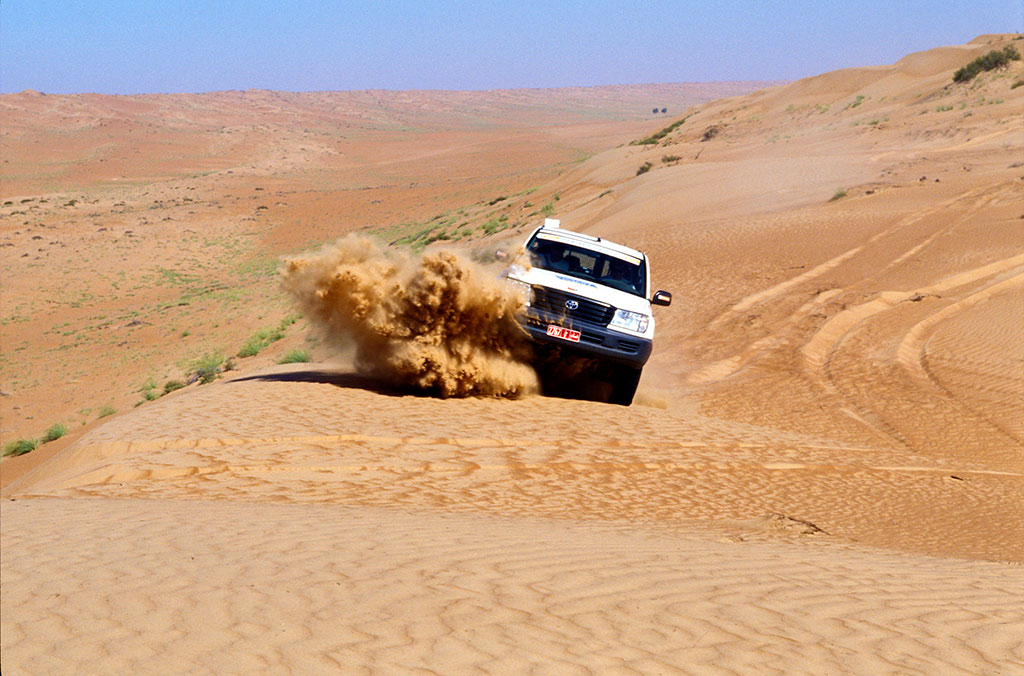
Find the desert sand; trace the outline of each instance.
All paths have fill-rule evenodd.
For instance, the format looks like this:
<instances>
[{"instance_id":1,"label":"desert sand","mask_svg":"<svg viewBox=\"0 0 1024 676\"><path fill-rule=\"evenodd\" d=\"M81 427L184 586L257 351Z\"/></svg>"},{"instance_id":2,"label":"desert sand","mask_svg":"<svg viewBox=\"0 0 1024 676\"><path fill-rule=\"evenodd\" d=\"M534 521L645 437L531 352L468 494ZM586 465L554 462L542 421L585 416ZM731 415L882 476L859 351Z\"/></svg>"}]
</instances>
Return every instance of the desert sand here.
<instances>
[{"instance_id":1,"label":"desert sand","mask_svg":"<svg viewBox=\"0 0 1024 676\"><path fill-rule=\"evenodd\" d=\"M1024 674L1024 90L1024 61L953 86L952 72L991 49L1024 43L1011 34L909 55L896 64L844 70L751 92L739 85L684 104L695 90L676 87L545 92L286 94L259 92L167 97L4 96L4 295L3 440L36 434L58 418L74 423L67 437L2 462L1 660L4 674L312 674ZM541 396L440 398L359 369L309 315L288 324L283 337L212 381L148 399L204 350L234 354L247 336L295 311L278 285L278 261L352 233L480 259L513 248L550 212L568 226L648 251L656 287L673 292L673 306L656 309L656 344L633 407ZM275 366L276 357L299 345L312 351L314 362ZM669 116L651 116L651 99L671 96ZM95 408L109 400L119 412L98 418Z\"/></svg>"}]
</instances>

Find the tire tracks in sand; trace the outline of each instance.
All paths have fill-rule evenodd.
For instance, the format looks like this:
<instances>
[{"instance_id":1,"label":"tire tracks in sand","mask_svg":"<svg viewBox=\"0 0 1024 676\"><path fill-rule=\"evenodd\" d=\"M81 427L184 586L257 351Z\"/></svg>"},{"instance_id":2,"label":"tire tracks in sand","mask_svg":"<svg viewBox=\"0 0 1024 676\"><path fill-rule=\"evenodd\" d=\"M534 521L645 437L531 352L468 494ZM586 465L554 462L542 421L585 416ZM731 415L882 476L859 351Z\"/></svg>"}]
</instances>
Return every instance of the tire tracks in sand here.
<instances>
[{"instance_id":1,"label":"tire tracks in sand","mask_svg":"<svg viewBox=\"0 0 1024 676\"><path fill-rule=\"evenodd\" d=\"M775 304L849 264L887 252L888 262L854 283L815 291L810 299L779 320L770 324L771 331L750 341L731 356L714 362L689 377L689 384L700 386L719 382L737 374L771 354L794 349L812 385L829 399L837 412L858 422L884 443L919 450L922 441L906 433L906 424L879 409L879 401L895 397L958 410L965 429L980 426L988 431L985 441L1010 450L1004 455L1015 461L1022 440L978 413L930 376L924 363L924 342L940 323L962 311L999 294L1018 292L1024 256L1011 256L902 291L867 291L867 301L863 290L885 285L887 277L1004 197L1020 191L1018 187L1002 182L971 189L927 210L907 216L855 246L805 272L747 296L713 319L702 333L706 336L726 335L732 326L755 308ZM895 389L864 392L862 384L850 382L897 363L907 374ZM891 336L892 330L874 344L863 340L856 355L845 354L841 367L835 358L843 349L850 353L851 339L872 322L888 324L903 335ZM935 301L955 290L955 297L941 299L941 306L921 319L904 312L908 305L926 299ZM928 231L909 248L895 249L888 241L910 228L924 225ZM896 339L900 346L896 353L879 357L886 343ZM817 318L826 320L807 335L807 326ZM935 405L936 397L946 401Z\"/></svg>"}]
</instances>

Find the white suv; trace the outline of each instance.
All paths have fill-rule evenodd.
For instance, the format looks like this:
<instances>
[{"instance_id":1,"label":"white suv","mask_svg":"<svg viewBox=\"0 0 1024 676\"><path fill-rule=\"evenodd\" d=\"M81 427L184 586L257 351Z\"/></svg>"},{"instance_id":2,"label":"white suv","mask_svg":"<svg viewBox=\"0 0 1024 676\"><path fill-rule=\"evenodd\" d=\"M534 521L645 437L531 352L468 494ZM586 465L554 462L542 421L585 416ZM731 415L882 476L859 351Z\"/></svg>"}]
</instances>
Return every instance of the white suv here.
<instances>
[{"instance_id":1,"label":"white suv","mask_svg":"<svg viewBox=\"0 0 1024 676\"><path fill-rule=\"evenodd\" d=\"M643 253L601 238L561 229L558 220L546 219L544 224L531 234L525 245L529 265L513 265L505 273L507 280L523 294L526 304L519 321L540 348L551 347L577 355L596 359L599 373L594 374L611 384L609 402L624 405L631 404L644 366L651 353L655 325L651 305L670 305L672 294L660 290L649 296L650 272L647 256Z\"/></svg>"}]
</instances>

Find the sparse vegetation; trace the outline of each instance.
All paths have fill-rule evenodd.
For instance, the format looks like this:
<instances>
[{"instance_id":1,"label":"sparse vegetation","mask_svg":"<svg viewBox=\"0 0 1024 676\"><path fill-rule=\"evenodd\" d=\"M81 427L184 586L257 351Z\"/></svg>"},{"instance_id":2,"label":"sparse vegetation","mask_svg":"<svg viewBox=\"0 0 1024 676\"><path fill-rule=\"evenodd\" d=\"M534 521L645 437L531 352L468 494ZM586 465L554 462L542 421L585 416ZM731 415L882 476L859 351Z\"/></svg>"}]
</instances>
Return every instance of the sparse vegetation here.
<instances>
[{"instance_id":1,"label":"sparse vegetation","mask_svg":"<svg viewBox=\"0 0 1024 676\"><path fill-rule=\"evenodd\" d=\"M236 355L241 358L245 358L254 356L272 343L284 337L284 332L279 328L263 328L254 333L243 345Z\"/></svg>"},{"instance_id":2,"label":"sparse vegetation","mask_svg":"<svg viewBox=\"0 0 1024 676\"><path fill-rule=\"evenodd\" d=\"M982 56L970 62L955 72L953 78L953 83L965 83L970 81L982 72L989 71L1008 65L1010 61L1021 59L1020 55L1014 46L1008 45L1001 50L993 50Z\"/></svg>"},{"instance_id":3,"label":"sparse vegetation","mask_svg":"<svg viewBox=\"0 0 1024 676\"><path fill-rule=\"evenodd\" d=\"M667 164L677 162L682 158L677 155L669 155L671 154L662 156L661 161Z\"/></svg>"},{"instance_id":4,"label":"sparse vegetation","mask_svg":"<svg viewBox=\"0 0 1024 676\"><path fill-rule=\"evenodd\" d=\"M953 106L949 105L940 105L936 107L936 112L944 112L953 110Z\"/></svg>"},{"instance_id":5,"label":"sparse vegetation","mask_svg":"<svg viewBox=\"0 0 1024 676\"><path fill-rule=\"evenodd\" d=\"M166 382L163 388L163 394L165 395L176 390L184 388L186 385L185 383L179 380L173 380L173 379Z\"/></svg>"},{"instance_id":6,"label":"sparse vegetation","mask_svg":"<svg viewBox=\"0 0 1024 676\"><path fill-rule=\"evenodd\" d=\"M295 348L286 353L278 360L278 364L301 363L307 363L311 361L311 356L309 352L300 348Z\"/></svg>"},{"instance_id":7,"label":"sparse vegetation","mask_svg":"<svg viewBox=\"0 0 1024 676\"><path fill-rule=\"evenodd\" d=\"M484 232L489 235L509 227L508 218L505 214L497 218L491 219L484 223L481 227ZM552 213L553 211L553 204L552 206Z\"/></svg>"},{"instance_id":8,"label":"sparse vegetation","mask_svg":"<svg viewBox=\"0 0 1024 676\"><path fill-rule=\"evenodd\" d=\"M834 194L829 201L832 202L837 201L847 196L847 190L840 188Z\"/></svg>"},{"instance_id":9,"label":"sparse vegetation","mask_svg":"<svg viewBox=\"0 0 1024 676\"><path fill-rule=\"evenodd\" d=\"M266 327L258 330L243 344L242 348L238 351L237 356L243 358L254 356L274 342L278 341L284 337L286 329L298 320L298 315L289 315L283 319L276 327Z\"/></svg>"},{"instance_id":10,"label":"sparse vegetation","mask_svg":"<svg viewBox=\"0 0 1024 676\"><path fill-rule=\"evenodd\" d=\"M189 370L189 374L193 376L202 384L208 384L214 381L223 369L225 362L224 357L217 353L207 353L191 363Z\"/></svg>"},{"instance_id":11,"label":"sparse vegetation","mask_svg":"<svg viewBox=\"0 0 1024 676\"><path fill-rule=\"evenodd\" d=\"M4 445L2 452L3 456L19 456L30 452L38 447L39 443L37 440L29 439L21 439Z\"/></svg>"},{"instance_id":12,"label":"sparse vegetation","mask_svg":"<svg viewBox=\"0 0 1024 676\"><path fill-rule=\"evenodd\" d=\"M64 436L68 431L66 426L62 423L55 423L49 427L40 440L40 443L48 443Z\"/></svg>"},{"instance_id":13,"label":"sparse vegetation","mask_svg":"<svg viewBox=\"0 0 1024 676\"><path fill-rule=\"evenodd\" d=\"M844 107L844 111L851 108L855 108L861 105L866 98L865 95L858 94L855 99L855 100L851 102Z\"/></svg>"},{"instance_id":14,"label":"sparse vegetation","mask_svg":"<svg viewBox=\"0 0 1024 676\"><path fill-rule=\"evenodd\" d=\"M1012 90L1024 85L1024 79L1019 79L1012 84L1010 88Z\"/></svg>"},{"instance_id":15,"label":"sparse vegetation","mask_svg":"<svg viewBox=\"0 0 1024 676\"><path fill-rule=\"evenodd\" d=\"M648 172L653 166L651 162L646 162L637 169L636 174L638 176Z\"/></svg>"},{"instance_id":16,"label":"sparse vegetation","mask_svg":"<svg viewBox=\"0 0 1024 676\"><path fill-rule=\"evenodd\" d=\"M662 139L676 130L691 116L687 115L655 133L643 139L637 141L633 141L630 145L654 145L661 141Z\"/></svg>"},{"instance_id":17,"label":"sparse vegetation","mask_svg":"<svg viewBox=\"0 0 1024 676\"><path fill-rule=\"evenodd\" d=\"M101 407L97 415L98 418L108 417L116 413L116 409L110 405L106 405Z\"/></svg>"},{"instance_id":18,"label":"sparse vegetation","mask_svg":"<svg viewBox=\"0 0 1024 676\"><path fill-rule=\"evenodd\" d=\"M721 127L718 125L712 125L705 130L702 136L701 141L706 142L716 137L721 131Z\"/></svg>"}]
</instances>

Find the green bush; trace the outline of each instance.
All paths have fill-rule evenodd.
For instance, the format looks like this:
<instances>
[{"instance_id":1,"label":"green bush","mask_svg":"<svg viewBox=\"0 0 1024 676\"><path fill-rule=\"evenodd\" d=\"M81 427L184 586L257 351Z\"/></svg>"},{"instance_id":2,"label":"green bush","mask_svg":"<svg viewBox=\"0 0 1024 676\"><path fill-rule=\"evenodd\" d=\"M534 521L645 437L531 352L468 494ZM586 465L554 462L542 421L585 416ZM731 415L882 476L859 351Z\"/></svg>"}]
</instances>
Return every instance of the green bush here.
<instances>
[{"instance_id":1,"label":"green bush","mask_svg":"<svg viewBox=\"0 0 1024 676\"><path fill-rule=\"evenodd\" d=\"M207 384L213 382L217 377L225 360L224 357L216 353L209 353L197 359L191 364L190 373L196 376L201 384Z\"/></svg>"},{"instance_id":2,"label":"green bush","mask_svg":"<svg viewBox=\"0 0 1024 676\"><path fill-rule=\"evenodd\" d=\"M840 189L836 191L836 192L829 201L832 202L837 201L847 196L847 191L844 189Z\"/></svg>"},{"instance_id":3,"label":"green bush","mask_svg":"<svg viewBox=\"0 0 1024 676\"><path fill-rule=\"evenodd\" d=\"M311 356L309 352L301 348L297 348L289 351L278 360L278 364L301 363L307 363L311 361Z\"/></svg>"},{"instance_id":4,"label":"green bush","mask_svg":"<svg viewBox=\"0 0 1024 676\"><path fill-rule=\"evenodd\" d=\"M165 395L176 390L184 388L186 385L182 381L176 380L170 380L165 383L163 390L163 394Z\"/></svg>"},{"instance_id":5,"label":"green bush","mask_svg":"<svg viewBox=\"0 0 1024 676\"><path fill-rule=\"evenodd\" d=\"M237 356L243 358L254 356L272 343L283 338L287 324L283 323L276 328L264 328L257 331L243 344L242 348L238 351Z\"/></svg>"},{"instance_id":6,"label":"green bush","mask_svg":"<svg viewBox=\"0 0 1024 676\"><path fill-rule=\"evenodd\" d=\"M481 226L482 230L487 234L493 234L508 227L508 220L507 216L503 216L496 219L490 219Z\"/></svg>"},{"instance_id":7,"label":"green bush","mask_svg":"<svg viewBox=\"0 0 1024 676\"><path fill-rule=\"evenodd\" d=\"M97 417L101 418L110 416L116 413L116 409L110 405L104 405L99 411Z\"/></svg>"},{"instance_id":8,"label":"green bush","mask_svg":"<svg viewBox=\"0 0 1024 676\"><path fill-rule=\"evenodd\" d=\"M8 443L3 447L2 456L17 456L25 454L37 448L39 444L38 440L26 439L20 439L20 440Z\"/></svg>"},{"instance_id":9,"label":"green bush","mask_svg":"<svg viewBox=\"0 0 1024 676\"><path fill-rule=\"evenodd\" d=\"M56 423L51 425L40 440L41 443L47 443L63 437L67 432L66 426L62 423Z\"/></svg>"},{"instance_id":10,"label":"green bush","mask_svg":"<svg viewBox=\"0 0 1024 676\"><path fill-rule=\"evenodd\" d=\"M638 176L648 172L653 166L650 162L646 162L637 169L636 174Z\"/></svg>"},{"instance_id":11,"label":"green bush","mask_svg":"<svg viewBox=\"0 0 1024 676\"><path fill-rule=\"evenodd\" d=\"M690 114L676 121L659 131L643 139L637 141L633 141L630 145L651 145L656 144L667 135L670 134L682 125L693 113Z\"/></svg>"},{"instance_id":12,"label":"green bush","mask_svg":"<svg viewBox=\"0 0 1024 676\"><path fill-rule=\"evenodd\" d=\"M1011 61L1021 59L1020 55L1014 47L1009 45L1000 50L993 50L982 56L972 61L956 71L953 76L953 82L958 83L968 82L982 72L989 71L1005 66Z\"/></svg>"}]
</instances>

